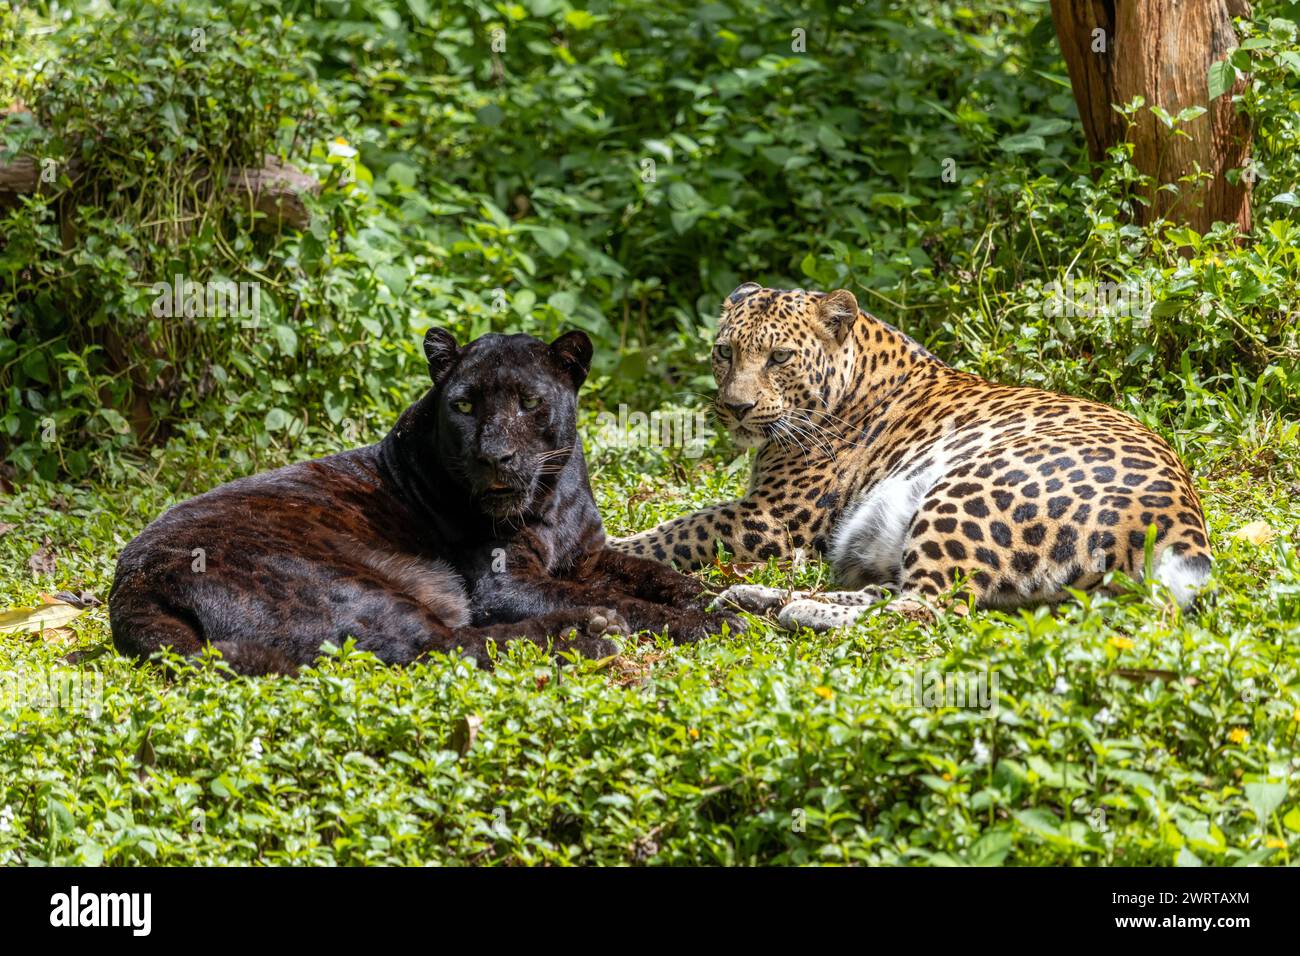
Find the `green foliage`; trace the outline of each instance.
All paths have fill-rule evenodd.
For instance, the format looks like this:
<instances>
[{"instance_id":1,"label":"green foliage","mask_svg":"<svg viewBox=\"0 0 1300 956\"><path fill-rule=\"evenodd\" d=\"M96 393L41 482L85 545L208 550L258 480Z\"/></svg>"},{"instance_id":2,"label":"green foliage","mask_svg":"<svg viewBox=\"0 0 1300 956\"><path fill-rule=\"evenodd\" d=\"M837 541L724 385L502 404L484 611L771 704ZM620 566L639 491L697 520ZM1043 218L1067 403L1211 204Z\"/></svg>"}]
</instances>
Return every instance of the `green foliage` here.
<instances>
[{"instance_id":1,"label":"green foliage","mask_svg":"<svg viewBox=\"0 0 1300 956\"><path fill-rule=\"evenodd\" d=\"M1271 401L1294 408L1295 380L1272 369L1294 364L1300 46L1280 4L1262 4L1231 64L1254 77L1240 103L1256 120L1257 229L1247 245L1223 230L1199 238L1162 222L1141 230L1127 222L1141 180L1121 148L1092 180L1046 5L1031 1L843 5L627 3L399 4L122 0L114 18L80 14L50 33L35 14L5 13L0 93L33 106L35 122L12 116L3 127L8 149L59 162L59 184L7 213L0 248L0 437L19 473L81 475L170 437L283 453L314 432L369 436L419 387L417 335L434 323L470 337L492 329L551 334L575 324L594 336L602 401L686 401L711 387L703 360L720 298L741 281L853 288L865 305L959 363L997 378L1041 383L1114 401L1140 384L1151 401L1175 406L1186 389L1235 376L1268 381ZM325 182L309 231L257 231L248 210L203 186L266 152L283 155ZM260 282L259 321L154 318L152 283L182 276ZM1150 326L1104 311L1065 319L1042 313L1046 286L1064 279L1135 284L1155 301ZM194 28L205 30L204 52L191 51Z\"/></svg>"},{"instance_id":2,"label":"green foliage","mask_svg":"<svg viewBox=\"0 0 1300 956\"><path fill-rule=\"evenodd\" d=\"M779 3L522 0L518 3L331 0L123 0L0 9L0 108L21 100L33 113L0 113L3 153L55 160L56 181L0 213L0 489L0 593L3 606L29 605L58 587L107 595L116 552L167 505L240 474L375 439L427 380L417 340L434 323L468 338L493 329L549 335L576 324L597 339L597 364L583 404L699 409L712 386L704 360L720 298L740 282L851 288L865 306L973 372L1104 398L1161 430L1199 474L1217 558L1218 599L1197 619L1183 618L1147 589L1038 614L981 613L925 630L885 617L824 637L755 630L690 649L643 643L610 670L562 669L524 648L486 675L447 659L393 671L345 648L300 680L232 680L208 663L172 678L114 655L102 606L74 621L72 642L0 634L0 863L439 862L846 862L1084 864L1293 863L1300 845L1294 748L1300 727L1299 391L1296 301L1300 301L1300 55L1293 4L1262 1L1217 85L1251 74L1238 102L1254 122L1254 202L1252 235L1132 222L1148 189L1124 143L1090 167L1045 3L1029 0ZM747 463L716 435L702 457L608 446L587 429L594 485L610 531L633 531L740 491ZM214 184L266 154L282 157L323 183L307 230L274 229ZM257 316L158 317L154 284L182 277L259 282ZM998 713L917 705L905 692L917 669L998 678ZM103 713L45 705L26 682L76 674ZM1143 315L1093 298L1065 313L1057 291L1087 294L1110 283L1135 287L1152 305ZM760 583L826 586L828 567L756 569ZM484 725L463 757L450 742L470 714ZM1260 520L1278 535L1261 545L1233 533ZM27 564L41 546L58 556L53 576ZM72 645L93 655L79 666L62 661ZM1172 136L1189 119L1159 114Z\"/></svg>"},{"instance_id":3,"label":"green foliage","mask_svg":"<svg viewBox=\"0 0 1300 956\"><path fill-rule=\"evenodd\" d=\"M886 616L834 634L788 636L757 623L751 633L678 649L659 641L627 646L627 660L600 671L583 664L559 669L529 646L504 655L490 675L448 658L401 670L345 649L299 679L226 679L211 663L187 667L174 679L108 652L75 666L61 660L69 647L94 648L107 638L106 611L97 607L76 620L73 646L52 639L0 637L0 721L8 729L0 751L1 864L572 864L853 863L1076 865L1294 864L1300 849L1295 743L1300 724L1300 522L1285 485L1231 470L1208 487L1209 520L1218 553L1218 599L1197 618L1183 618L1152 591L1089 600L1051 612L982 613L927 629ZM0 591L32 603L37 588L15 573L41 534L51 534L61 564L53 585L107 591L116 536L149 520L174 493L136 480L127 491L72 493L60 504L46 488L21 494L0 515L30 522L0 540ZM739 490L744 475L727 475L722 459L659 458L648 470L616 449L594 448L600 506L619 532ZM994 710L926 699L940 679L973 692L982 680ZM1248 518L1269 521L1279 539L1259 546L1226 535ZM207 485L202 459L168 460L168 472ZM465 755L456 726L473 715L483 722ZM813 564L796 575L801 586L825 581L825 567ZM756 574L764 584L792 584L790 574L771 567ZM1300 443L1280 447L1293 481Z\"/></svg>"},{"instance_id":4,"label":"green foliage","mask_svg":"<svg viewBox=\"0 0 1300 956\"><path fill-rule=\"evenodd\" d=\"M265 13L257 3L208 7L174 0L127 0L113 17L75 21L59 32L40 69L4 71L1 89L33 110L12 115L4 130L6 152L33 156L57 171L57 181L6 213L0 245L0 381L6 393L0 424L10 463L24 475L86 474L92 452L111 467L118 451L178 433L202 444L238 433L247 445L261 446L302 431L301 406L327 410L316 423L339 425L346 411L359 420L375 404L392 407L387 378L410 377L418 350L390 305L394 297L378 264L391 237L370 238L367 213L348 188L331 181L308 231L280 238L257 231L247 195L221 188L238 169L259 167L264 155L315 156L329 169L322 136L332 119L316 105L322 93L311 77L312 56L291 20ZM212 299L187 314L181 301L159 308L159 289L182 283L252 282L259 292L211 311ZM367 363L355 362L357 347L367 348Z\"/></svg>"}]
</instances>

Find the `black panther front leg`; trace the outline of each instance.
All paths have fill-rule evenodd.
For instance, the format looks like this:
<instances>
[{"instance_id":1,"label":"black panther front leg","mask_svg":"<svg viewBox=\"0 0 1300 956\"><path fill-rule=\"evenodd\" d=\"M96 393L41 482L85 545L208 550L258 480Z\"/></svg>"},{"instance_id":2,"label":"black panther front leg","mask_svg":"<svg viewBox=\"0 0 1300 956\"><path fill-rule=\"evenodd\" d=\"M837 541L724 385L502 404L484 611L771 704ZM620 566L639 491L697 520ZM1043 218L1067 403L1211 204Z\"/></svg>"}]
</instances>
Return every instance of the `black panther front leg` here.
<instances>
[{"instance_id":1,"label":"black panther front leg","mask_svg":"<svg viewBox=\"0 0 1300 956\"><path fill-rule=\"evenodd\" d=\"M655 603L668 605L674 608L704 610L712 598L700 581L659 562L627 554L607 546L595 554L595 572L607 578L617 587L631 596Z\"/></svg>"},{"instance_id":2,"label":"black panther front leg","mask_svg":"<svg viewBox=\"0 0 1300 956\"><path fill-rule=\"evenodd\" d=\"M486 549L468 560L465 577L474 584L469 603L473 621L521 620L577 607L602 606L614 609L627 620L632 629L666 633L673 641L689 643L720 632L725 622L735 633L744 629L740 619L728 612L706 613L702 587L691 579L654 562L633 558L602 548L593 552L560 577L551 576L538 553L517 541L507 550L501 547Z\"/></svg>"},{"instance_id":3,"label":"black panther front leg","mask_svg":"<svg viewBox=\"0 0 1300 956\"><path fill-rule=\"evenodd\" d=\"M709 610L713 597L698 580L652 560L637 557L606 547L596 554L596 575L609 579L617 589L667 612L664 622L677 631L700 635L717 633L722 623L726 623L732 633L744 633L744 621L726 608Z\"/></svg>"}]
</instances>

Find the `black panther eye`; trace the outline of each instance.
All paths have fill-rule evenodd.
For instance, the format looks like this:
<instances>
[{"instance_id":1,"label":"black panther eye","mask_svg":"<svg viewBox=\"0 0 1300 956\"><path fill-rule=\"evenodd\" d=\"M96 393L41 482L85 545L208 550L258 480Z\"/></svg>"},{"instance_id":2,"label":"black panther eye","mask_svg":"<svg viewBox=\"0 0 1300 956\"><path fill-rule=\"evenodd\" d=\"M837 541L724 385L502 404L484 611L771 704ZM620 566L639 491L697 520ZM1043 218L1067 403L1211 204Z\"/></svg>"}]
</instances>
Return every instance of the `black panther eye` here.
<instances>
[{"instance_id":1,"label":"black panther eye","mask_svg":"<svg viewBox=\"0 0 1300 956\"><path fill-rule=\"evenodd\" d=\"M770 355L769 360L769 364L776 365L782 365L789 361L794 354L792 350L786 349L779 349L773 351Z\"/></svg>"},{"instance_id":2,"label":"black panther eye","mask_svg":"<svg viewBox=\"0 0 1300 956\"><path fill-rule=\"evenodd\" d=\"M464 414L470 414L473 409L472 403L468 401L463 400L459 401L453 402L453 406L457 412Z\"/></svg>"},{"instance_id":3,"label":"black panther eye","mask_svg":"<svg viewBox=\"0 0 1300 956\"><path fill-rule=\"evenodd\" d=\"M715 353L718 358L724 361L729 361L732 357L732 349L729 345L723 344L718 344L715 348Z\"/></svg>"},{"instance_id":4,"label":"black panther eye","mask_svg":"<svg viewBox=\"0 0 1300 956\"><path fill-rule=\"evenodd\" d=\"M539 397L533 396L526 396L521 398L520 404L523 409L531 411L539 407L541 400Z\"/></svg>"}]
</instances>

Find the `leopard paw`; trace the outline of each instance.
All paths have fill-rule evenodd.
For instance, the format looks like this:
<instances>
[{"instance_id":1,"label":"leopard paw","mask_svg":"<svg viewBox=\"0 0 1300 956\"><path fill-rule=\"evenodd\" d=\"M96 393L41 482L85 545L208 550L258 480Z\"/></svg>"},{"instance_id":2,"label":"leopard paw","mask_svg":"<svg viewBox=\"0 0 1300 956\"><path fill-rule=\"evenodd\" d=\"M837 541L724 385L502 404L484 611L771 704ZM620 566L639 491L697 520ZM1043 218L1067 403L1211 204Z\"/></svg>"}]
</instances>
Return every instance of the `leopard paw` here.
<instances>
[{"instance_id":1,"label":"leopard paw","mask_svg":"<svg viewBox=\"0 0 1300 956\"><path fill-rule=\"evenodd\" d=\"M900 598L892 601L885 606L885 610L898 614L909 620L924 624L933 624L937 619L937 613L934 608L920 601L909 598Z\"/></svg>"},{"instance_id":2,"label":"leopard paw","mask_svg":"<svg viewBox=\"0 0 1300 956\"><path fill-rule=\"evenodd\" d=\"M795 631L805 628L821 633L839 627L849 626L865 615L869 611L869 606L854 606L826 603L814 600L796 600L785 606L777 616L777 623L786 630Z\"/></svg>"},{"instance_id":3,"label":"leopard paw","mask_svg":"<svg viewBox=\"0 0 1300 956\"><path fill-rule=\"evenodd\" d=\"M791 598L791 592L785 589L749 584L737 584L726 588L709 606L710 610L736 608L755 614L761 615L781 607Z\"/></svg>"}]
</instances>

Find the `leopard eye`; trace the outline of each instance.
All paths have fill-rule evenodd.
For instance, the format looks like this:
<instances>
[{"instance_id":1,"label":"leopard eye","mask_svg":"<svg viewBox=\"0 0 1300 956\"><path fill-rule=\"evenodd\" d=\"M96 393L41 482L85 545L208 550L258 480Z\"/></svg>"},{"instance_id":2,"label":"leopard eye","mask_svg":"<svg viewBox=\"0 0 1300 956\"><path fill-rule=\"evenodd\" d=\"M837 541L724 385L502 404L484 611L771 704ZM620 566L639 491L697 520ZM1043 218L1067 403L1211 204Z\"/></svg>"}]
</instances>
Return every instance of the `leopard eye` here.
<instances>
[{"instance_id":1,"label":"leopard eye","mask_svg":"<svg viewBox=\"0 0 1300 956\"><path fill-rule=\"evenodd\" d=\"M520 404L523 409L531 411L539 407L541 400L539 397L533 396L526 396L521 398Z\"/></svg>"},{"instance_id":2,"label":"leopard eye","mask_svg":"<svg viewBox=\"0 0 1300 956\"><path fill-rule=\"evenodd\" d=\"M732 357L732 349L729 345L723 344L718 344L715 348L715 353L718 358L724 361L729 361Z\"/></svg>"},{"instance_id":3,"label":"leopard eye","mask_svg":"<svg viewBox=\"0 0 1300 956\"><path fill-rule=\"evenodd\" d=\"M454 402L453 401L453 406L458 413L465 414L470 414L473 409L472 403L468 401L463 400Z\"/></svg>"},{"instance_id":4,"label":"leopard eye","mask_svg":"<svg viewBox=\"0 0 1300 956\"><path fill-rule=\"evenodd\" d=\"M773 351L770 355L769 360L769 364L776 365L782 365L789 361L793 355L793 350L785 349L779 349Z\"/></svg>"}]
</instances>

